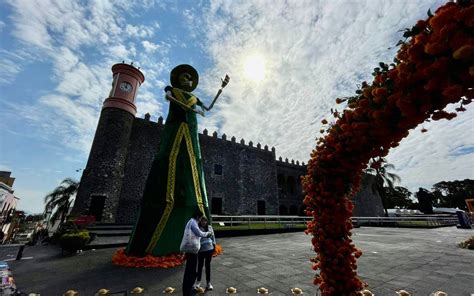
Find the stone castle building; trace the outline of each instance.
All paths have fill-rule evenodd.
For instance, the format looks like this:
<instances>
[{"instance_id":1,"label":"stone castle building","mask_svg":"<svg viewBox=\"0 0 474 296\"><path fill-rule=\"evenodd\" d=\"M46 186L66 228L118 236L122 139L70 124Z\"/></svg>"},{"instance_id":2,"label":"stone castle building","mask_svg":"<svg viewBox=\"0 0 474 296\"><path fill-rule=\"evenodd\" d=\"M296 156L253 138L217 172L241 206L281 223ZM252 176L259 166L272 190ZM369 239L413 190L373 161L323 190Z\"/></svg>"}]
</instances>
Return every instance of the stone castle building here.
<instances>
[{"instance_id":1,"label":"stone castle building","mask_svg":"<svg viewBox=\"0 0 474 296\"><path fill-rule=\"evenodd\" d=\"M82 176L80 185L72 213L76 215L85 214L95 215L98 221L109 222L133 223L137 217L146 180L154 157L158 151L160 142L160 135L164 128L163 117L158 118L158 122L152 122L148 113L144 119L135 117L136 109L134 103L137 89L144 80L143 74L131 65L117 64L112 67L114 79L109 97L105 100L87 164ZM277 159L275 149L251 142L245 143L244 138L237 142L235 137L228 138L224 133L220 138L215 131L211 136L206 129L199 135L207 194L212 214L233 215L304 215L303 196L300 177L306 173L306 165L297 161ZM355 216L374 216L383 215L383 209L378 194L369 189L373 178L366 175L361 191L355 197Z\"/></svg>"}]
</instances>

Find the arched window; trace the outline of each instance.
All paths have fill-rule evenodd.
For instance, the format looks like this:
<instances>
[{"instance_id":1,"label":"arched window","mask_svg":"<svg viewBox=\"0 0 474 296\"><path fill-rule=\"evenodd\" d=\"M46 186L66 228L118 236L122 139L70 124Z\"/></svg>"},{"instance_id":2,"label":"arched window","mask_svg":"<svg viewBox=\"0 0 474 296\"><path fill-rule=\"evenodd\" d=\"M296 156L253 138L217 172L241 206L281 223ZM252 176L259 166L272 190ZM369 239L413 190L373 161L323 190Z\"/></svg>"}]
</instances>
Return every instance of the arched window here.
<instances>
[{"instance_id":1,"label":"arched window","mask_svg":"<svg viewBox=\"0 0 474 296\"><path fill-rule=\"evenodd\" d=\"M294 194L296 191L296 182L294 177L293 176L289 176L287 179L287 185L288 191L290 194Z\"/></svg>"},{"instance_id":2,"label":"arched window","mask_svg":"<svg viewBox=\"0 0 474 296\"><path fill-rule=\"evenodd\" d=\"M283 174L278 174L277 179L279 192L286 193L287 191L285 178Z\"/></svg>"}]
</instances>

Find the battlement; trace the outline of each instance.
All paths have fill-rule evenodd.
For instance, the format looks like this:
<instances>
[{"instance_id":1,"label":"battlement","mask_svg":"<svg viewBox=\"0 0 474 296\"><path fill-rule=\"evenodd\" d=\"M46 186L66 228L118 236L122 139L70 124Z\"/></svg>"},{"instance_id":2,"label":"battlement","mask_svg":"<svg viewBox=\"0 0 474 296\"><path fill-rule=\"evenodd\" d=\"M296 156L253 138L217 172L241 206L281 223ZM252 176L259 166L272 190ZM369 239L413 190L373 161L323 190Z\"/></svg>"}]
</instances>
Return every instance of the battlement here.
<instances>
[{"instance_id":1,"label":"battlement","mask_svg":"<svg viewBox=\"0 0 474 296\"><path fill-rule=\"evenodd\" d=\"M246 144L245 139L241 139L237 143L237 139L233 136L229 139L225 133L219 136L216 130L211 135L207 129L204 129L199 135L205 136L210 138L228 142L239 146L262 151L270 152L274 154L276 153L275 147L271 147L271 150L267 144L263 146L258 142L254 147L254 142L250 141ZM303 162L300 163L298 160L294 161L293 159L289 160L286 157L284 161L280 155L279 159L276 159L277 164L285 165L291 167L302 168L306 167L305 163ZM165 122L162 116L159 117L156 123L159 126L164 126ZM146 113L143 120L150 121L150 114Z\"/></svg>"},{"instance_id":2,"label":"battlement","mask_svg":"<svg viewBox=\"0 0 474 296\"><path fill-rule=\"evenodd\" d=\"M283 160L284 159L280 156L277 160L277 164L288 166L292 167L305 168L306 166L305 162L301 162L301 163L297 160L295 163L294 159L291 159L291 161L288 160L288 158L286 158Z\"/></svg>"},{"instance_id":3,"label":"battlement","mask_svg":"<svg viewBox=\"0 0 474 296\"><path fill-rule=\"evenodd\" d=\"M232 144L233 145L235 145L252 149L259 150L266 152L270 152L274 154L276 152L274 146L270 149L268 145L263 146L259 143L258 142L255 146L253 141L249 141L247 144L244 138L240 139L240 141L237 141L236 137L233 136L229 139L225 133L223 134L219 137L218 133L215 131L210 135L208 130L204 129L200 135L206 136L217 140L225 141Z\"/></svg>"}]
</instances>

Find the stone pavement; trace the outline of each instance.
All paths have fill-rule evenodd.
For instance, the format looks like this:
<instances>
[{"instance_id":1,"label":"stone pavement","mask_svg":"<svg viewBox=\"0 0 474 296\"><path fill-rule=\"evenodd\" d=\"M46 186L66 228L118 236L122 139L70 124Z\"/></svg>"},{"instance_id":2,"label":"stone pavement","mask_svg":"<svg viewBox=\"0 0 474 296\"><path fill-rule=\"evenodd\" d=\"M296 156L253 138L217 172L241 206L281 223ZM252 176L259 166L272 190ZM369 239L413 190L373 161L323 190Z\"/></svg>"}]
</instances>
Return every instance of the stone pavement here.
<instances>
[{"instance_id":1,"label":"stone pavement","mask_svg":"<svg viewBox=\"0 0 474 296\"><path fill-rule=\"evenodd\" d=\"M394 290L406 289L416 296L421 295L428 296L432 291L443 290L451 296L471 295L474 291L474 251L457 247L457 243L474 235L474 230L463 230L451 227L433 229L379 228L361 227L353 231L355 244L365 252L358 262L358 275L369 283L369 288L378 296L395 295ZM118 292L140 286L146 289L144 295L163 295L162 290L168 286L177 288L174 295L181 295L181 285L184 266L168 269L142 269L118 267L111 264L111 257L115 249L90 250L76 256L64 257L56 248L47 246L36 246L25 249L24 256L33 258L25 260L9 262L19 289L25 292L37 292L44 296L57 296L69 289L79 290L79 295L93 295L99 288L106 288ZM313 254L311 249L310 238L302 233L286 233L243 237L221 238L218 242L223 246L224 254L212 260L212 282L215 290L205 295L225 295L225 289L230 286L236 287L240 295L257 295L257 288L263 286L269 289L270 295L291 295L290 288L297 287L303 289L305 295L315 295L317 289L312 284L313 273L309 259Z\"/></svg>"}]
</instances>

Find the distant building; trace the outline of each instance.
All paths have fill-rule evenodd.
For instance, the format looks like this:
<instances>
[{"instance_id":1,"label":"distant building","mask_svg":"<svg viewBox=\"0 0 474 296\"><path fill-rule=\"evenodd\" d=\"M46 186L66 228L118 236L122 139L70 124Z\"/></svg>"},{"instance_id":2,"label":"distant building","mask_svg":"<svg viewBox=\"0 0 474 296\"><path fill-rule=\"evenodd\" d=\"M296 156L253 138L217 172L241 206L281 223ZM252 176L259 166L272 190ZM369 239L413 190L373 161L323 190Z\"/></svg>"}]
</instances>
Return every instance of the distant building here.
<instances>
[{"instance_id":1,"label":"distant building","mask_svg":"<svg viewBox=\"0 0 474 296\"><path fill-rule=\"evenodd\" d=\"M72 213L74 215L88 214L96 217L97 221L110 222L133 223L137 218L141 200L148 174L154 157L158 151L161 134L164 128L163 118L159 117L158 122L152 122L148 113L144 119L134 117L136 113L135 101L136 89L144 79L143 74L132 66L124 64L113 65L114 81L109 98L105 100L87 164L83 173ZM220 138L215 131L211 136L206 129L199 135L207 194L212 214L235 215L304 215L303 196L300 177L306 174L306 165L297 161L279 158L277 161L275 149L250 142L246 143L244 139L237 141L235 137L228 138L224 133ZM355 206L354 215L369 216L383 216L383 207L378 193L371 190L373 177L365 175L360 193L354 199ZM122 91L117 85L128 84L133 86L131 92Z\"/></svg>"},{"instance_id":2,"label":"distant building","mask_svg":"<svg viewBox=\"0 0 474 296\"><path fill-rule=\"evenodd\" d=\"M11 172L7 171L0 171L0 213L1 229L4 234L4 239L7 239L13 230L11 227L11 220L17 205L19 198L14 195L14 190L12 189L15 179L11 177Z\"/></svg>"}]
</instances>

